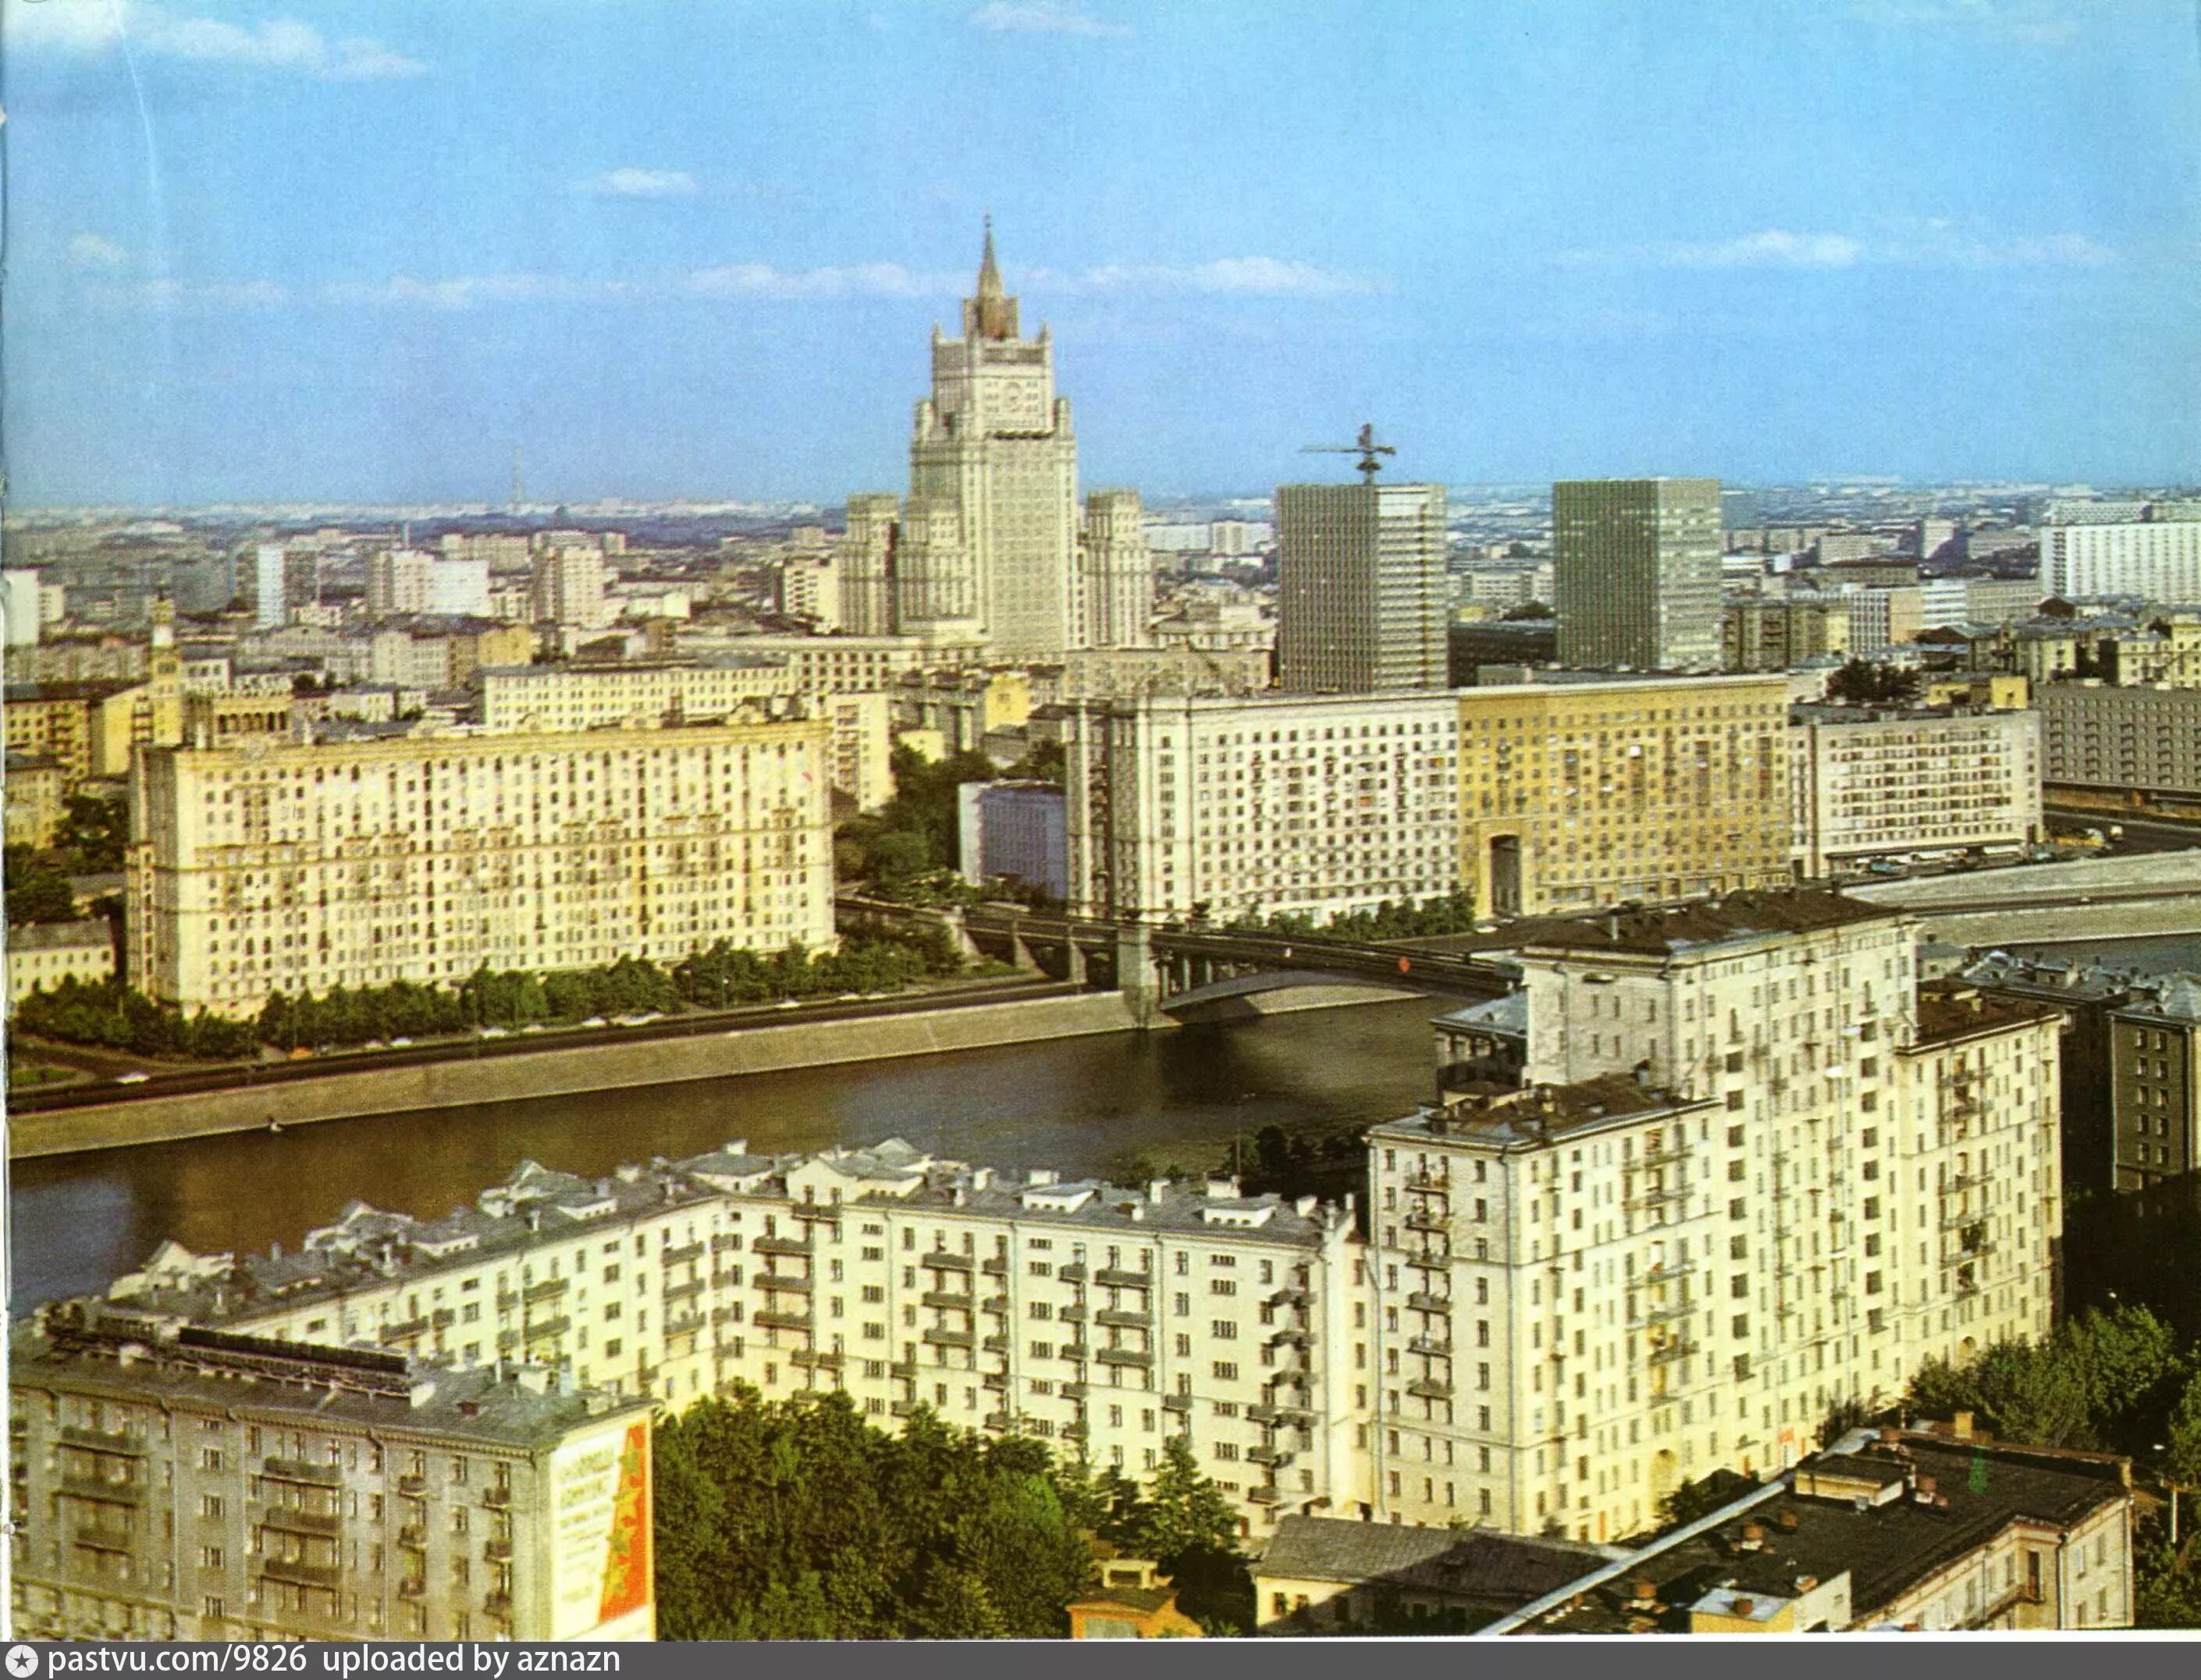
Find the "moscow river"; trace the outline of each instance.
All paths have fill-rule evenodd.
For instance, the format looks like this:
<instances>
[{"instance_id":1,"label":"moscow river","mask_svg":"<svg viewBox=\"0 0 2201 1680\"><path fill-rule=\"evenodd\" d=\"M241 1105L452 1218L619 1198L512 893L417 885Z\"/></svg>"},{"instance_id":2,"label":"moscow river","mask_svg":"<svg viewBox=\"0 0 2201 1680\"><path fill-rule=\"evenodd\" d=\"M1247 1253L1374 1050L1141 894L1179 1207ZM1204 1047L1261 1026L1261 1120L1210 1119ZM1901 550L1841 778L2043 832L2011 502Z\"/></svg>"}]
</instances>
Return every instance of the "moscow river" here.
<instances>
[{"instance_id":1,"label":"moscow river","mask_svg":"<svg viewBox=\"0 0 2201 1680\"><path fill-rule=\"evenodd\" d=\"M95 1288L138 1266L163 1237L201 1252L259 1250L277 1241L290 1248L355 1198L424 1217L444 1215L531 1157L553 1168L596 1177L624 1161L695 1154L738 1138L761 1153L872 1143L890 1136L972 1163L1090 1171L1129 1150L1200 1173L1265 1126L1319 1132L1397 1116L1429 1095L1435 1062L1429 1020L1453 1004L1434 998L1297 1013L1247 1025L1129 1033L516 1103L427 1111L25 1162L11 1168L12 1308Z\"/></svg>"}]
</instances>

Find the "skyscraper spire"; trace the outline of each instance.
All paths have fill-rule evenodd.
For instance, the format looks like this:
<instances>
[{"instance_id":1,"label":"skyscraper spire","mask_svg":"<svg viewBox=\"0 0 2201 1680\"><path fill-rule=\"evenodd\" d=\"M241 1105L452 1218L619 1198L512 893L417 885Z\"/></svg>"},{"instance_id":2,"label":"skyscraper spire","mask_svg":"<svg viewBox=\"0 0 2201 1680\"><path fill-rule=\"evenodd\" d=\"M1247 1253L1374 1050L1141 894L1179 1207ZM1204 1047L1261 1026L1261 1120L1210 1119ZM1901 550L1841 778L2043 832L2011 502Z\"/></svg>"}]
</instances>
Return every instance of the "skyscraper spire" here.
<instances>
[{"instance_id":1,"label":"skyscraper spire","mask_svg":"<svg viewBox=\"0 0 2201 1680\"><path fill-rule=\"evenodd\" d=\"M976 293L966 313L966 331L989 339L1007 339L1016 337L1018 330L1014 301L1007 296L995 258L990 214L986 217L983 248Z\"/></svg>"}]
</instances>

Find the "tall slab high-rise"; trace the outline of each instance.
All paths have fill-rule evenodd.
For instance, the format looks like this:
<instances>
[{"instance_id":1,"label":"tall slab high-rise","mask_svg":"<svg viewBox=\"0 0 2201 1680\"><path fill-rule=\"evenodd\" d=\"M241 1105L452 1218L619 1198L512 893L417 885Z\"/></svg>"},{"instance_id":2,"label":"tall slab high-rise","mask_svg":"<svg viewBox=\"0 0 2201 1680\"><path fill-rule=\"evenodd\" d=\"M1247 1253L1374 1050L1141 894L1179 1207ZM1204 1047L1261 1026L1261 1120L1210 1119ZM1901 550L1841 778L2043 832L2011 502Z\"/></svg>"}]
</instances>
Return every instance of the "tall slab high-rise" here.
<instances>
[{"instance_id":1,"label":"tall slab high-rise","mask_svg":"<svg viewBox=\"0 0 2201 1680\"><path fill-rule=\"evenodd\" d=\"M1552 489L1558 663L1568 666L1666 670L1717 670L1722 662L1720 582L1722 520L1719 481L1709 478L1561 481Z\"/></svg>"},{"instance_id":2,"label":"tall slab high-rise","mask_svg":"<svg viewBox=\"0 0 2201 1680\"><path fill-rule=\"evenodd\" d=\"M1448 684L1445 585L1445 493L1437 484L1288 484L1278 490L1279 582L1277 647L1280 687L1288 693L1356 694L1441 688Z\"/></svg>"},{"instance_id":3,"label":"tall slab high-rise","mask_svg":"<svg viewBox=\"0 0 2201 1680\"><path fill-rule=\"evenodd\" d=\"M918 405L912 446L909 506L896 558L896 613L905 633L983 636L1002 658L1048 658L1079 644L1077 452L1068 401L1054 393L1052 342L1044 325L1033 340L1020 336L1017 299L1004 291L989 225L975 296L963 303L961 338L933 336L931 395Z\"/></svg>"}]
</instances>

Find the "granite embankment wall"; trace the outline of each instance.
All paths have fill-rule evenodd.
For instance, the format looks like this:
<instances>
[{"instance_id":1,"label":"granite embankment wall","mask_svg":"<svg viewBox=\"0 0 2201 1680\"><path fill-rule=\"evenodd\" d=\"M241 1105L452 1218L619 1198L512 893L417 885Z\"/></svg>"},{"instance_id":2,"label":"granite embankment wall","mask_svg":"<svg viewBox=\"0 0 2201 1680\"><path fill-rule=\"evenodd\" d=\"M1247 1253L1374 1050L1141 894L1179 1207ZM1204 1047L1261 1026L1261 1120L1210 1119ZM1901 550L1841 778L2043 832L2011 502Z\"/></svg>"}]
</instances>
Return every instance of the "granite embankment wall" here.
<instances>
[{"instance_id":1,"label":"granite embankment wall","mask_svg":"<svg viewBox=\"0 0 2201 1680\"><path fill-rule=\"evenodd\" d=\"M263 1129L272 1119L284 1125L542 1098L849 1062L883 1060L1124 1031L1167 1021L1142 1021L1120 993L1106 992L824 1021L747 1027L708 1035L558 1048L478 1061L460 1059L347 1073L281 1085L137 1098L9 1119L9 1155L21 1159Z\"/></svg>"}]
</instances>

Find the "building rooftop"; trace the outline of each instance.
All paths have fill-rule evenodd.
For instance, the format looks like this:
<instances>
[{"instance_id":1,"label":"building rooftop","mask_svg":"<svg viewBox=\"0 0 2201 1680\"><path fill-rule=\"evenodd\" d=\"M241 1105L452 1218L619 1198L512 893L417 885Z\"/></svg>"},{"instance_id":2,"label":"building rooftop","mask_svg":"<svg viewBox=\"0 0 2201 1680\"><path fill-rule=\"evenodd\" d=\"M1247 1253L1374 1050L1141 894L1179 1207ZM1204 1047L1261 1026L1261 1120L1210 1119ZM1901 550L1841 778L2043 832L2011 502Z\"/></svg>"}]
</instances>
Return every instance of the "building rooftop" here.
<instances>
[{"instance_id":1,"label":"building rooftop","mask_svg":"<svg viewBox=\"0 0 2201 1680\"><path fill-rule=\"evenodd\" d=\"M11 951L89 949L111 951L114 935L110 922L102 916L73 921L12 925L7 929L6 945Z\"/></svg>"},{"instance_id":2,"label":"building rooftop","mask_svg":"<svg viewBox=\"0 0 2201 1680\"><path fill-rule=\"evenodd\" d=\"M1529 1025L1529 998L1525 990L1517 989L1494 998L1448 1012L1434 1018L1433 1024L1442 1029L1476 1031L1525 1039Z\"/></svg>"},{"instance_id":3,"label":"building rooftop","mask_svg":"<svg viewBox=\"0 0 2201 1680\"><path fill-rule=\"evenodd\" d=\"M1987 993L1974 986L1943 984L1920 986L1917 995L1916 1045L1922 1046L1952 1041L1981 1033L1997 1032L2024 1022L2056 1020L2061 1012L2051 1004Z\"/></svg>"},{"instance_id":4,"label":"building rooftop","mask_svg":"<svg viewBox=\"0 0 2201 1680\"><path fill-rule=\"evenodd\" d=\"M2018 1523L2064 1530L2129 1496L2129 1464L2111 1455L2006 1445L1984 1437L1889 1431L1878 1440L1852 1438L1846 1450L1806 1459L1780 1491L1683 1541L1652 1542L1602 1580L1531 1619L1518 1631L1547 1633L1689 1632L1692 1612L1750 1620L1769 1620L1788 1604L1846 1574L1849 1578L1850 1625L1868 1626L1905 1593ZM1980 1606L1981 1623L1995 1607Z\"/></svg>"},{"instance_id":5,"label":"building rooftop","mask_svg":"<svg viewBox=\"0 0 2201 1680\"><path fill-rule=\"evenodd\" d=\"M951 1220L959 1215L1020 1220L1095 1231L1220 1234L1306 1250L1350 1221L1350 1211L1307 1197L1244 1197L1235 1180L1124 1188L1092 1180L1064 1181L1048 1169L993 1169L938 1158L893 1138L872 1147L770 1156L751 1155L739 1139L692 1158L624 1166L606 1178L582 1178L525 1160L507 1180L441 1217L425 1219L350 1202L333 1224L308 1232L299 1250L249 1256L195 1253L173 1241L161 1243L141 1269L114 1281L108 1297L147 1314L207 1324L231 1322L477 1262L485 1256L520 1253L591 1226L733 1195L860 1208L899 1203Z\"/></svg>"},{"instance_id":6,"label":"building rooftop","mask_svg":"<svg viewBox=\"0 0 2201 1680\"><path fill-rule=\"evenodd\" d=\"M1625 1554L1617 1549L1554 1538L1529 1538L1484 1531L1459 1531L1300 1515L1282 1516L1255 1569L1261 1577L1358 1583L1375 1582L1527 1603Z\"/></svg>"},{"instance_id":7,"label":"building rooftop","mask_svg":"<svg viewBox=\"0 0 2201 1680\"><path fill-rule=\"evenodd\" d=\"M405 1429L523 1449L549 1444L589 1418L649 1409L647 1400L561 1389L555 1373L539 1368L500 1365L461 1371L424 1365L392 1355L226 1334L203 1328L160 1324L101 1307L73 1303L17 1326L9 1343L12 1386L47 1385L127 1399L157 1395L172 1402L249 1417L306 1414L319 1426L348 1424L367 1430Z\"/></svg>"},{"instance_id":8,"label":"building rooftop","mask_svg":"<svg viewBox=\"0 0 2201 1680\"><path fill-rule=\"evenodd\" d=\"M1610 1074L1564 1085L1541 1085L1524 1087L1471 1087L1452 1101L1370 1128L1369 1138L1400 1141L1444 1137L1494 1147L1531 1146L1670 1114L1691 1114L1713 1106L1709 1099L1689 1099L1622 1074Z\"/></svg>"},{"instance_id":9,"label":"building rooftop","mask_svg":"<svg viewBox=\"0 0 2201 1680\"><path fill-rule=\"evenodd\" d=\"M1600 916L1543 924L1521 948L1524 951L1599 951L1657 956L1779 934L1812 932L1893 920L1899 912L1819 888L1787 891L1745 891L1707 899L1670 905L1619 909Z\"/></svg>"}]
</instances>

